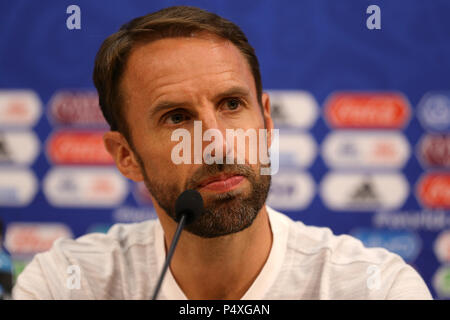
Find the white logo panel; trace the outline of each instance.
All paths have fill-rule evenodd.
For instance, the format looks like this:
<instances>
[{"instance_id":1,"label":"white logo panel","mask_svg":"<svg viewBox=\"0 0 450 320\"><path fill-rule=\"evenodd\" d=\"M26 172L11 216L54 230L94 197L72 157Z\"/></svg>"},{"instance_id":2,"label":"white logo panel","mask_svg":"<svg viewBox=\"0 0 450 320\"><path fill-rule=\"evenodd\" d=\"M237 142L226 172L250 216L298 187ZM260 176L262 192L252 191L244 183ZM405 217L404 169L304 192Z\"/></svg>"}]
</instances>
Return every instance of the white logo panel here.
<instances>
[{"instance_id":1,"label":"white logo panel","mask_svg":"<svg viewBox=\"0 0 450 320\"><path fill-rule=\"evenodd\" d=\"M7 168L0 168L0 206L7 206L20 207L27 206L33 199L36 194L38 186L37 180L34 174L29 169Z\"/></svg>"},{"instance_id":2,"label":"white logo panel","mask_svg":"<svg viewBox=\"0 0 450 320\"><path fill-rule=\"evenodd\" d=\"M113 207L122 203L126 196L128 191L128 185L125 180L115 168L102 168L94 167L90 168L74 167L57 168L51 170L44 179L44 192L49 202L54 206L81 207Z\"/></svg>"},{"instance_id":3,"label":"white logo panel","mask_svg":"<svg viewBox=\"0 0 450 320\"><path fill-rule=\"evenodd\" d=\"M5 132L0 132L0 164L8 164L31 165L34 161L38 155L40 150L40 143L36 135L31 131L16 132L14 131L7 131Z\"/></svg>"},{"instance_id":4,"label":"white logo panel","mask_svg":"<svg viewBox=\"0 0 450 320\"><path fill-rule=\"evenodd\" d=\"M0 127L30 127L34 126L41 115L42 111L41 102L38 96L34 91L28 90L0 90Z\"/></svg>"},{"instance_id":5,"label":"white logo panel","mask_svg":"<svg viewBox=\"0 0 450 320\"><path fill-rule=\"evenodd\" d=\"M315 184L312 178L308 173L294 172L280 172L272 176L272 180L267 202L269 206L279 210L300 210L306 208L311 202L315 193Z\"/></svg>"},{"instance_id":6,"label":"white logo panel","mask_svg":"<svg viewBox=\"0 0 450 320\"><path fill-rule=\"evenodd\" d=\"M317 154L317 146L315 141L310 134L303 133L299 134L291 133L281 133L279 141L279 151L280 167L296 167L305 168L310 166L314 160Z\"/></svg>"},{"instance_id":7,"label":"white logo panel","mask_svg":"<svg viewBox=\"0 0 450 320\"><path fill-rule=\"evenodd\" d=\"M393 132L368 131L353 131L337 131L329 134L324 141L322 148L322 154L327 165L333 168L399 168L403 167L409 158L411 153L409 143L402 134Z\"/></svg>"},{"instance_id":8,"label":"white logo panel","mask_svg":"<svg viewBox=\"0 0 450 320\"><path fill-rule=\"evenodd\" d=\"M403 175L395 173L382 173L372 174L335 172L326 175L321 184L320 190L321 196L324 202L330 209L337 210L357 210L366 211L399 209L405 202L409 192L409 185Z\"/></svg>"},{"instance_id":9,"label":"white logo panel","mask_svg":"<svg viewBox=\"0 0 450 320\"><path fill-rule=\"evenodd\" d=\"M269 90L268 93L270 97L272 118L274 122L275 127L291 127L307 129L313 126L318 116L318 106L316 100L309 92L303 91L293 91L273 90Z\"/></svg>"},{"instance_id":10,"label":"white logo panel","mask_svg":"<svg viewBox=\"0 0 450 320\"><path fill-rule=\"evenodd\" d=\"M450 230L443 230L439 235L435 241L434 244L433 248L436 255L439 261L443 263L449 263L450 261Z\"/></svg>"},{"instance_id":11,"label":"white logo panel","mask_svg":"<svg viewBox=\"0 0 450 320\"><path fill-rule=\"evenodd\" d=\"M49 250L52 246L54 241L59 238L72 238L73 236L72 232L65 224L57 223L11 223L7 229L5 239L5 245L10 252L15 255L26 254L33 254Z\"/></svg>"}]
</instances>

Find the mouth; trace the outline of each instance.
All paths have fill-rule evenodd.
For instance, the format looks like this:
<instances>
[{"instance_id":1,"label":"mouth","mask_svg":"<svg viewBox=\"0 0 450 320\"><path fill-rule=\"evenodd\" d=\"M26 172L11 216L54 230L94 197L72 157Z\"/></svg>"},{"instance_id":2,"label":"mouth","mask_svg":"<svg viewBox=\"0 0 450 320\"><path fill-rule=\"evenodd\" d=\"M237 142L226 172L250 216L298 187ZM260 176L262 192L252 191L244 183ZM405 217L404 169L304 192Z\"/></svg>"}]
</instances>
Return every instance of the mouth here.
<instances>
[{"instance_id":1,"label":"mouth","mask_svg":"<svg viewBox=\"0 0 450 320\"><path fill-rule=\"evenodd\" d=\"M238 187L244 180L244 176L235 174L229 175L222 174L217 176L207 178L200 183L199 189L217 192L227 192L232 190Z\"/></svg>"}]
</instances>

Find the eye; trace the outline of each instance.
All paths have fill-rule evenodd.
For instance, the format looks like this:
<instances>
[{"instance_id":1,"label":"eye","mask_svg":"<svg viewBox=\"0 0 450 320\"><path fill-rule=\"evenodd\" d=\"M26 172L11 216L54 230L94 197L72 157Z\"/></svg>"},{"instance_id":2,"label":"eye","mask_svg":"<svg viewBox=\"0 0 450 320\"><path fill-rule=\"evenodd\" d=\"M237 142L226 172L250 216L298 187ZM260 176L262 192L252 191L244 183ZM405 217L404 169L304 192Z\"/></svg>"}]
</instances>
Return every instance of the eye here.
<instances>
[{"instance_id":1,"label":"eye","mask_svg":"<svg viewBox=\"0 0 450 320\"><path fill-rule=\"evenodd\" d=\"M226 99L225 107L229 110L235 110L239 108L243 103L241 99L237 98Z\"/></svg>"},{"instance_id":2,"label":"eye","mask_svg":"<svg viewBox=\"0 0 450 320\"><path fill-rule=\"evenodd\" d=\"M178 111L178 112L169 113L164 119L164 123L171 124L179 124L190 119L190 117L184 113Z\"/></svg>"}]
</instances>

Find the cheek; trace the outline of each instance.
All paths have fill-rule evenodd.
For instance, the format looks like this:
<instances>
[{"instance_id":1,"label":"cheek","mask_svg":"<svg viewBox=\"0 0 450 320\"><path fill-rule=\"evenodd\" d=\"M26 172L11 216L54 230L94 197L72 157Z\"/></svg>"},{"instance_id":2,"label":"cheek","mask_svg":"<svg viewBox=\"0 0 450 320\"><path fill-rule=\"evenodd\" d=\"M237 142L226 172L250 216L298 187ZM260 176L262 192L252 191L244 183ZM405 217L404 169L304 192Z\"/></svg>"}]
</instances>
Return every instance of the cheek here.
<instances>
[{"instance_id":1,"label":"cheek","mask_svg":"<svg viewBox=\"0 0 450 320\"><path fill-rule=\"evenodd\" d=\"M171 160L171 146L167 143L162 143L152 147L148 149L145 156L146 157L142 160L150 166L149 169L152 169L156 174L161 175L169 175L174 167L175 166Z\"/></svg>"},{"instance_id":2,"label":"cheek","mask_svg":"<svg viewBox=\"0 0 450 320\"><path fill-rule=\"evenodd\" d=\"M169 139L166 141L161 138L160 142L150 143L150 142L144 146L145 150L141 155L143 161L147 172L150 178L154 178L161 181L165 181L176 184L185 182L185 177L190 169L190 165L182 164L176 164L172 158L172 150L176 147L179 142L174 142ZM179 154L183 156L183 151Z\"/></svg>"},{"instance_id":3,"label":"cheek","mask_svg":"<svg viewBox=\"0 0 450 320\"><path fill-rule=\"evenodd\" d=\"M246 137L245 141L246 145L246 158L250 165L255 168L259 167L260 163L261 152L265 153L267 149L267 131L264 127L263 118L254 117L252 120L247 123L245 128L242 129L245 131L249 130L254 133L254 138L251 139ZM236 144L235 147L236 150Z\"/></svg>"},{"instance_id":4,"label":"cheek","mask_svg":"<svg viewBox=\"0 0 450 320\"><path fill-rule=\"evenodd\" d=\"M258 109L256 110L252 109L244 112L238 117L235 119L233 119L233 126L236 128L241 128L245 130L246 129L253 128L257 129L260 128L264 128L264 119L262 115L260 110Z\"/></svg>"}]
</instances>

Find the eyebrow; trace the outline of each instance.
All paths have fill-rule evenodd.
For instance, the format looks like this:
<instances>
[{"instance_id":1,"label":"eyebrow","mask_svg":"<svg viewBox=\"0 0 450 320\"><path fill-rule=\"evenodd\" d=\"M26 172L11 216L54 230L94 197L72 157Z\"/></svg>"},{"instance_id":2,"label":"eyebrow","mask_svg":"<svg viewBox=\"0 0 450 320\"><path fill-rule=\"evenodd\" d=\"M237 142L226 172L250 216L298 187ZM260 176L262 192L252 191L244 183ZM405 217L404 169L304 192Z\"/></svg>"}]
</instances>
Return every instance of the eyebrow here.
<instances>
[{"instance_id":1,"label":"eyebrow","mask_svg":"<svg viewBox=\"0 0 450 320\"><path fill-rule=\"evenodd\" d=\"M181 102L161 101L151 110L150 114L150 118L152 118L157 114L162 111L170 109L174 109L183 105L186 105L186 103Z\"/></svg>"},{"instance_id":2,"label":"eyebrow","mask_svg":"<svg viewBox=\"0 0 450 320\"><path fill-rule=\"evenodd\" d=\"M217 95L216 94L215 100L220 100L227 97L236 96L244 97L249 95L249 91L247 88L239 86L234 86L232 87Z\"/></svg>"},{"instance_id":3,"label":"eyebrow","mask_svg":"<svg viewBox=\"0 0 450 320\"><path fill-rule=\"evenodd\" d=\"M154 116L162 111L171 109L175 109L179 107L185 106L189 104L188 102L175 102L164 100L157 103L155 107L150 111L150 118L154 117ZM234 86L218 94L214 98L214 100L217 101L227 97L236 96L244 97L249 95L249 91L247 88L239 86Z\"/></svg>"}]
</instances>

